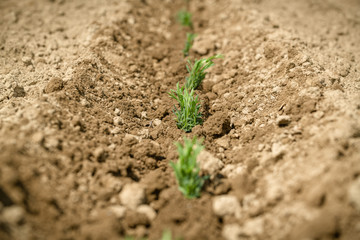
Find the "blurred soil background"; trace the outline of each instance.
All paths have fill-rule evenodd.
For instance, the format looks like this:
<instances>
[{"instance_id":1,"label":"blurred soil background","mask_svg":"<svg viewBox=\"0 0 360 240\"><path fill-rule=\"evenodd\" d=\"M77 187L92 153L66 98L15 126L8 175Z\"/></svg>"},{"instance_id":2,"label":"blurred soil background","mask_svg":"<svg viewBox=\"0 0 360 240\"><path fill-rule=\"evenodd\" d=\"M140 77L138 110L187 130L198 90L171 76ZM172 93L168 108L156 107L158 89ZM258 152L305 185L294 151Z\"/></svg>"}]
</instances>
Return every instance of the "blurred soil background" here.
<instances>
[{"instance_id":1,"label":"blurred soil background","mask_svg":"<svg viewBox=\"0 0 360 240\"><path fill-rule=\"evenodd\" d=\"M198 36L190 53L191 60L222 53L224 58L216 61L197 93L202 101L203 124L187 134L176 128L172 110L175 103L167 94L178 82L183 83L187 74L182 54L187 30L176 23L175 14L185 7L185 1L139 0L0 0L0 239L123 239L126 235L158 240L165 229L170 229L175 236L185 239L223 239L230 240L253 239L360 239L360 2L356 0L292 0L190 0L190 11L193 15L194 29ZM183 136L204 138L205 150L198 159L203 175L211 175L204 187L201 198L193 200L185 199L178 190L169 162L178 160L174 141L181 141Z\"/></svg>"}]
</instances>

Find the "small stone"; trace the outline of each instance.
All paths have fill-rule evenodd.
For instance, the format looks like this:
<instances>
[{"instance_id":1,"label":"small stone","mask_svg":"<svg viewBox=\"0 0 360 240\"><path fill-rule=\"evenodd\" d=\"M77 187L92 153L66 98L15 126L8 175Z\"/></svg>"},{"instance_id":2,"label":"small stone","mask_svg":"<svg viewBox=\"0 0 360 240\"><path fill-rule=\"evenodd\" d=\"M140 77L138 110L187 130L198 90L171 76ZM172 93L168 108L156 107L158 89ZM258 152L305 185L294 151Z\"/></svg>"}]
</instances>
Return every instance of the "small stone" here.
<instances>
[{"instance_id":1,"label":"small stone","mask_svg":"<svg viewBox=\"0 0 360 240\"><path fill-rule=\"evenodd\" d=\"M193 51L201 55L206 55L210 50L214 48L215 45L211 38L201 39L199 38L195 40L193 45L192 48Z\"/></svg>"},{"instance_id":2,"label":"small stone","mask_svg":"<svg viewBox=\"0 0 360 240\"><path fill-rule=\"evenodd\" d=\"M120 192L121 188L122 190L123 185L122 181L117 177L115 177L111 175L105 175L101 180L102 185L109 191L112 192Z\"/></svg>"},{"instance_id":3,"label":"small stone","mask_svg":"<svg viewBox=\"0 0 360 240\"><path fill-rule=\"evenodd\" d=\"M356 180L349 186L348 191L348 195L350 203L354 205L355 208L359 211L360 211L360 178L359 178Z\"/></svg>"},{"instance_id":4,"label":"small stone","mask_svg":"<svg viewBox=\"0 0 360 240\"><path fill-rule=\"evenodd\" d=\"M221 170L221 174L227 177L228 178L234 178L241 175L247 174L247 170L245 165L241 163L237 164L228 164Z\"/></svg>"},{"instance_id":5,"label":"small stone","mask_svg":"<svg viewBox=\"0 0 360 240\"><path fill-rule=\"evenodd\" d=\"M42 143L44 148L48 150L53 151L51 150L61 149L61 141L59 141L59 139L52 137L48 137L44 138Z\"/></svg>"},{"instance_id":6,"label":"small stone","mask_svg":"<svg viewBox=\"0 0 360 240\"><path fill-rule=\"evenodd\" d=\"M2 215L4 220L10 223L11 224L17 224L21 222L24 218L24 214L25 212L23 208L19 206L12 206L4 208Z\"/></svg>"},{"instance_id":7,"label":"small stone","mask_svg":"<svg viewBox=\"0 0 360 240\"><path fill-rule=\"evenodd\" d=\"M25 97L26 93L24 89L24 87L17 85L16 85L13 91L13 97Z\"/></svg>"},{"instance_id":8,"label":"small stone","mask_svg":"<svg viewBox=\"0 0 360 240\"><path fill-rule=\"evenodd\" d=\"M135 19L133 17L129 17L127 20L130 25L134 25L135 23Z\"/></svg>"},{"instance_id":9,"label":"small stone","mask_svg":"<svg viewBox=\"0 0 360 240\"><path fill-rule=\"evenodd\" d=\"M122 125L123 123L123 119L119 116L115 116L113 119L114 125Z\"/></svg>"},{"instance_id":10,"label":"small stone","mask_svg":"<svg viewBox=\"0 0 360 240\"><path fill-rule=\"evenodd\" d=\"M235 196L227 195L221 195L223 196L218 196L214 198L212 206L213 208L214 213L219 217L223 217L229 215L238 217L240 212L240 205L236 197Z\"/></svg>"},{"instance_id":11,"label":"small stone","mask_svg":"<svg viewBox=\"0 0 360 240\"><path fill-rule=\"evenodd\" d=\"M335 81L340 79L340 76L336 73L330 70L326 70L326 72L328 76L331 80Z\"/></svg>"},{"instance_id":12,"label":"small stone","mask_svg":"<svg viewBox=\"0 0 360 240\"><path fill-rule=\"evenodd\" d=\"M96 161L101 162L105 162L106 158L107 160L108 155L107 151L103 148L101 147L99 147L95 149L93 153L94 157L95 157Z\"/></svg>"},{"instance_id":13,"label":"small stone","mask_svg":"<svg viewBox=\"0 0 360 240\"><path fill-rule=\"evenodd\" d=\"M276 121L276 122L279 127L283 127L289 125L291 122L291 117L286 115L281 115L283 116L279 116Z\"/></svg>"},{"instance_id":14,"label":"small stone","mask_svg":"<svg viewBox=\"0 0 360 240\"><path fill-rule=\"evenodd\" d=\"M44 133L42 132L37 132L33 134L31 138L33 142L33 143L42 144L40 143L44 140L45 136L44 138Z\"/></svg>"},{"instance_id":15,"label":"small stone","mask_svg":"<svg viewBox=\"0 0 360 240\"><path fill-rule=\"evenodd\" d=\"M148 205L141 205L135 210L138 212L143 214L147 216L150 221L153 221L156 217L157 215L154 209Z\"/></svg>"},{"instance_id":16,"label":"small stone","mask_svg":"<svg viewBox=\"0 0 360 240\"><path fill-rule=\"evenodd\" d=\"M130 146L134 145L139 142L140 138L138 136L131 134L125 134L125 137L123 139L123 143L126 145Z\"/></svg>"},{"instance_id":17,"label":"small stone","mask_svg":"<svg viewBox=\"0 0 360 240\"><path fill-rule=\"evenodd\" d=\"M316 119L320 119L324 116L324 112L322 111L316 111L313 115Z\"/></svg>"},{"instance_id":18,"label":"small stone","mask_svg":"<svg viewBox=\"0 0 360 240\"><path fill-rule=\"evenodd\" d=\"M138 69L136 65L131 65L129 68L130 72L133 73L138 71Z\"/></svg>"},{"instance_id":19,"label":"small stone","mask_svg":"<svg viewBox=\"0 0 360 240\"><path fill-rule=\"evenodd\" d=\"M256 60L260 60L262 56L261 54L256 54L255 59Z\"/></svg>"},{"instance_id":20,"label":"small stone","mask_svg":"<svg viewBox=\"0 0 360 240\"><path fill-rule=\"evenodd\" d=\"M141 139L145 139L149 138L150 134L149 133L149 129L145 128L141 129L138 133L138 135L139 135Z\"/></svg>"},{"instance_id":21,"label":"small stone","mask_svg":"<svg viewBox=\"0 0 360 240\"><path fill-rule=\"evenodd\" d=\"M154 126L158 126L163 122L159 119L155 119L154 118L153 123Z\"/></svg>"},{"instance_id":22,"label":"small stone","mask_svg":"<svg viewBox=\"0 0 360 240\"><path fill-rule=\"evenodd\" d=\"M215 140L215 143L221 147L225 149L228 149L230 146L230 140L228 136L226 135L220 138Z\"/></svg>"},{"instance_id":23,"label":"small stone","mask_svg":"<svg viewBox=\"0 0 360 240\"><path fill-rule=\"evenodd\" d=\"M224 226L222 232L222 236L227 240L238 240L242 239L241 236L242 231L241 227L237 224L228 224Z\"/></svg>"},{"instance_id":24,"label":"small stone","mask_svg":"<svg viewBox=\"0 0 360 240\"><path fill-rule=\"evenodd\" d=\"M89 107L92 105L84 98L80 100L80 104L85 107Z\"/></svg>"},{"instance_id":25,"label":"small stone","mask_svg":"<svg viewBox=\"0 0 360 240\"><path fill-rule=\"evenodd\" d=\"M142 204L145 203L145 190L143 186L137 183L133 183L125 185L119 196L120 198L121 203L125 206L131 209L135 209Z\"/></svg>"},{"instance_id":26,"label":"small stone","mask_svg":"<svg viewBox=\"0 0 360 240\"><path fill-rule=\"evenodd\" d=\"M55 91L60 91L63 87L64 86L63 81L61 78L55 77L51 79L46 86L44 90L44 92L48 94L48 93L57 92Z\"/></svg>"},{"instance_id":27,"label":"small stone","mask_svg":"<svg viewBox=\"0 0 360 240\"><path fill-rule=\"evenodd\" d=\"M110 132L110 133L115 135L121 133L122 132L120 128L118 127L113 128Z\"/></svg>"},{"instance_id":28,"label":"small stone","mask_svg":"<svg viewBox=\"0 0 360 240\"><path fill-rule=\"evenodd\" d=\"M276 159L280 159L281 158L285 155L286 151L286 147L279 143L274 143L272 146L271 150L272 152L272 157Z\"/></svg>"},{"instance_id":29,"label":"small stone","mask_svg":"<svg viewBox=\"0 0 360 240\"><path fill-rule=\"evenodd\" d=\"M197 158L197 161L201 170L206 174L214 175L224 167L224 163L219 159L213 156L212 154L205 150L204 150L202 151L201 151Z\"/></svg>"},{"instance_id":30,"label":"small stone","mask_svg":"<svg viewBox=\"0 0 360 240\"><path fill-rule=\"evenodd\" d=\"M246 221L243 227L243 229L242 231L245 235L250 236L258 236L263 234L264 230L264 219L259 217L257 218L251 219Z\"/></svg>"},{"instance_id":31,"label":"small stone","mask_svg":"<svg viewBox=\"0 0 360 240\"><path fill-rule=\"evenodd\" d=\"M21 59L23 63L27 66L32 64L32 59L30 57L26 56L25 56Z\"/></svg>"},{"instance_id":32,"label":"small stone","mask_svg":"<svg viewBox=\"0 0 360 240\"><path fill-rule=\"evenodd\" d=\"M117 107L114 111L115 115L120 116L121 112Z\"/></svg>"},{"instance_id":33,"label":"small stone","mask_svg":"<svg viewBox=\"0 0 360 240\"><path fill-rule=\"evenodd\" d=\"M237 224L229 224L225 225L222 232L222 236L227 240L232 240L253 239L262 239L257 237L263 234L264 230L264 220L261 218L254 218L256 219L251 219L246 221L244 225L245 226L240 226Z\"/></svg>"},{"instance_id":34,"label":"small stone","mask_svg":"<svg viewBox=\"0 0 360 240\"><path fill-rule=\"evenodd\" d=\"M265 146L264 144L259 144L258 147L258 151L260 152L264 150Z\"/></svg>"},{"instance_id":35,"label":"small stone","mask_svg":"<svg viewBox=\"0 0 360 240\"><path fill-rule=\"evenodd\" d=\"M124 206L118 205L114 205L116 206L111 206L107 209L117 217L115 218L121 219L125 217L126 212L126 208Z\"/></svg>"}]
</instances>

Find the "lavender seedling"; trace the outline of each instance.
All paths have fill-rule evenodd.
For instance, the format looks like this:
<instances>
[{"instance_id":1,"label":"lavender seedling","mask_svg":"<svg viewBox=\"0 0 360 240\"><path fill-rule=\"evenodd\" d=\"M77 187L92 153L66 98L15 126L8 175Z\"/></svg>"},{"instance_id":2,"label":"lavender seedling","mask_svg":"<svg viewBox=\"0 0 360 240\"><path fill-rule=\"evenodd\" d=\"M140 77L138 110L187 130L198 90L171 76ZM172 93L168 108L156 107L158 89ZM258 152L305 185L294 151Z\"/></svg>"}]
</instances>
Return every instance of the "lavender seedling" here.
<instances>
[{"instance_id":1,"label":"lavender seedling","mask_svg":"<svg viewBox=\"0 0 360 240\"><path fill-rule=\"evenodd\" d=\"M193 29L192 16L193 15L189 12L185 10L180 10L182 11L179 11L177 15L177 19L181 25L185 27L190 27L188 28Z\"/></svg>"},{"instance_id":2,"label":"lavender seedling","mask_svg":"<svg viewBox=\"0 0 360 240\"><path fill-rule=\"evenodd\" d=\"M214 65L213 59L222 58L222 55L215 55L211 57L198 60L195 60L194 65L190 60L186 61L189 63L186 65L187 71L188 71L190 75L186 78L186 82L185 87L189 89L196 89L201 83L205 77L207 73L207 72L204 71Z\"/></svg>"},{"instance_id":3,"label":"lavender seedling","mask_svg":"<svg viewBox=\"0 0 360 240\"><path fill-rule=\"evenodd\" d=\"M194 40L197 35L193 33L187 33L187 37L185 45L185 48L183 50L184 57L188 56L189 54L189 52L193 44Z\"/></svg>"},{"instance_id":4,"label":"lavender seedling","mask_svg":"<svg viewBox=\"0 0 360 240\"><path fill-rule=\"evenodd\" d=\"M176 144L179 156L179 160L175 163L173 162L169 162L174 171L179 186L179 190L184 194L186 198L195 198L199 197L204 182L204 178L199 175L200 169L197 163L196 159L198 155L204 147L201 145L201 141L198 141L195 136L193 139L184 138L184 146L178 142L174 143Z\"/></svg>"},{"instance_id":5,"label":"lavender seedling","mask_svg":"<svg viewBox=\"0 0 360 240\"><path fill-rule=\"evenodd\" d=\"M179 109L175 107L174 112L176 116L177 127L189 133L193 127L201 123L200 102L198 96L194 96L194 89L188 89L185 87L179 87L179 83L177 83L177 87L176 91L174 90L170 90L169 94L171 98L175 99L179 103L180 107Z\"/></svg>"}]
</instances>

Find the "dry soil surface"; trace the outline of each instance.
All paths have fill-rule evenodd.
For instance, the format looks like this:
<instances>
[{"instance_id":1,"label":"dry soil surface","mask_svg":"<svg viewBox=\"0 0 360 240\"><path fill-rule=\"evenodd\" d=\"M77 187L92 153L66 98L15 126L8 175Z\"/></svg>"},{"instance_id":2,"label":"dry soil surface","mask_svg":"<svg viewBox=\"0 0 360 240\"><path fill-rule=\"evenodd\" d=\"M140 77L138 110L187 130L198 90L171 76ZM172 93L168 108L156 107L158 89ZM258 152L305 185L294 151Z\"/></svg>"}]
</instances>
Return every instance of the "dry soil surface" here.
<instances>
[{"instance_id":1,"label":"dry soil surface","mask_svg":"<svg viewBox=\"0 0 360 240\"><path fill-rule=\"evenodd\" d=\"M176 128L173 112L174 101L167 94L179 82L183 84L187 75L182 51L187 30L175 21L176 12L185 7L185 1L139 0L0 0L0 239L122 239L126 236L159 239L165 229L170 229L173 235L185 239L224 239L229 240L252 239L360 239L360 2L356 0L252 0L192 0L188 6L193 15L194 31L198 34L189 58L198 59L220 53L224 55L209 72L197 93L202 101L203 124L186 133ZM182 141L183 136L204 138L205 150L198 159L203 175L209 175L200 198L188 200L180 193L169 161L177 161L176 141Z\"/></svg>"}]
</instances>

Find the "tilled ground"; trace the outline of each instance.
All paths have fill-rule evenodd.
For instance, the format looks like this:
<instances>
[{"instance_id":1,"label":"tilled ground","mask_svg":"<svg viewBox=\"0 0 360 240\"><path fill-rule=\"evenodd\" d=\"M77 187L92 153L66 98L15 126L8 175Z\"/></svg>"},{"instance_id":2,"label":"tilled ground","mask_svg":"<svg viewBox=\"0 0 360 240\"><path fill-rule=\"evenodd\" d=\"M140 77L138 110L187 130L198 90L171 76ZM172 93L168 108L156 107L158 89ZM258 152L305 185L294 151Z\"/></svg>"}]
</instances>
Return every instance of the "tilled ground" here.
<instances>
[{"instance_id":1,"label":"tilled ground","mask_svg":"<svg viewBox=\"0 0 360 240\"><path fill-rule=\"evenodd\" d=\"M224 55L209 72L197 93L202 101L203 124L187 134L177 128L172 110L175 103L167 94L178 82L184 83L187 73L182 53L187 29L180 27L175 20L176 13L185 6L184 1L138 0L79 0L75 1L57 0L1 0L0 8L0 239L120 239L129 236L159 239L164 229L170 229L173 235L187 239L360 239L360 46L360 3L356 0L293 1L279 0L214 0L190 1L190 10L193 15L194 31L198 34L189 58L196 59L220 53ZM183 136L204 138L205 150L198 159L204 175L210 175L199 199L186 200L178 190L169 162L178 160L174 142L181 141Z\"/></svg>"}]
</instances>

